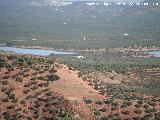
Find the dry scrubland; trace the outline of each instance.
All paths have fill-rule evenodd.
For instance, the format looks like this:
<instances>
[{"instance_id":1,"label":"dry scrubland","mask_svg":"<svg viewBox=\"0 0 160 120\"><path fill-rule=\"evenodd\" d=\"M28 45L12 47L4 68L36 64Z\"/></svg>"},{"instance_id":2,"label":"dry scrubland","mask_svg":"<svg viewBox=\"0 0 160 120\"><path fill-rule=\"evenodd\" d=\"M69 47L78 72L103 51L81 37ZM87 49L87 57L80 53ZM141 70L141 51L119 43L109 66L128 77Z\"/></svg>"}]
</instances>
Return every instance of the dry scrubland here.
<instances>
[{"instance_id":1,"label":"dry scrubland","mask_svg":"<svg viewBox=\"0 0 160 120\"><path fill-rule=\"evenodd\" d=\"M56 72L55 67L54 61L46 58L33 57L29 56L22 56L7 54L1 54L0 57L0 83L1 81L0 87L1 91L0 94L1 98L0 105L0 110L1 116L0 114L1 119L13 120L26 119L30 120L33 119L49 119L53 118L56 119L70 115L70 106L69 102L57 93L52 90L50 86L54 81L59 80L59 76L58 76L54 73Z\"/></svg>"},{"instance_id":2,"label":"dry scrubland","mask_svg":"<svg viewBox=\"0 0 160 120\"><path fill-rule=\"evenodd\" d=\"M159 91L159 88L153 86L159 84L159 65L151 65L127 66L125 73L117 69L105 71L106 70L93 69L96 66L86 69L86 64L82 65L80 71L77 71L78 67L70 64L67 60L68 65L60 64L58 59L49 58L27 55L18 55L6 53L1 52L0 57L0 94L1 98L0 103L0 119L13 120L26 119L30 120L35 119L40 119L51 120L56 119L69 120L76 119L83 120L81 119L94 120L131 120L129 119L138 120L160 120L160 99L159 95L156 96L149 91L150 94L142 88L146 85L152 89ZM76 61L72 57L72 64Z\"/></svg>"},{"instance_id":3,"label":"dry scrubland","mask_svg":"<svg viewBox=\"0 0 160 120\"><path fill-rule=\"evenodd\" d=\"M80 78L78 76L77 72L69 70L66 65L61 65L55 62L54 59L46 58L31 56L22 56L10 54L2 53L0 55L0 83L1 81L0 87L1 91L0 93L1 97L0 106L1 115L1 119L17 120L22 119L29 119L27 120L36 119L44 119L48 120L59 119L83 119L84 115L88 119L92 119L94 118L91 113L86 107L83 101L84 98L87 97L95 99L101 99L105 97L101 95L95 90Z\"/></svg>"},{"instance_id":4,"label":"dry scrubland","mask_svg":"<svg viewBox=\"0 0 160 120\"><path fill-rule=\"evenodd\" d=\"M48 58L28 55L20 55L5 53L0 51L0 120L78 120L138 120L160 120L160 58L156 58L145 53L145 51L152 50L160 50L160 44L159 40L160 36L160 7L144 6L133 6L129 7L121 6L88 6L83 2L76 2L69 6L55 6L46 4L42 4L37 0L0 0L0 43L9 46L22 46L26 47L52 49L77 52L85 58L79 59L74 56L58 56L52 55ZM153 3L160 0L146 0L145 2Z\"/></svg>"},{"instance_id":5,"label":"dry scrubland","mask_svg":"<svg viewBox=\"0 0 160 120\"><path fill-rule=\"evenodd\" d=\"M160 88L159 90L160 80L159 82L160 76L160 66L159 59L149 55L145 52L154 49L152 48L127 48L125 49L99 50L87 51L81 51L81 53L84 57L84 59L80 59L67 57L62 57L64 58L58 57L62 64L63 63L68 65L70 69L75 69L81 71L77 74L85 81L96 90L98 90L101 95L105 96L105 99L99 100L87 98L86 97L85 101L88 107L96 117L98 119L108 119L112 120L113 119L117 120L122 119L129 120L127 119L140 120L159 120L159 111L160 109L159 104Z\"/></svg>"}]
</instances>

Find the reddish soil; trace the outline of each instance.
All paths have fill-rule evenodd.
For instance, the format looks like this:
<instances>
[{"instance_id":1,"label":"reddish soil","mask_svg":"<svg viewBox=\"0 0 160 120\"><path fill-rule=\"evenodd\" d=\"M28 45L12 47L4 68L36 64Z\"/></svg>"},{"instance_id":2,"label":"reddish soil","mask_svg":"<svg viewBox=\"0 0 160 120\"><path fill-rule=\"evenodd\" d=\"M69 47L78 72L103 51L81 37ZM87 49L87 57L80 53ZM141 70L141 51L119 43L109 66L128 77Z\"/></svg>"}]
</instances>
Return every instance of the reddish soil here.
<instances>
[{"instance_id":1,"label":"reddish soil","mask_svg":"<svg viewBox=\"0 0 160 120\"><path fill-rule=\"evenodd\" d=\"M51 88L56 92L62 94L66 99L71 100L83 100L81 99L86 98L101 99L105 98L104 96L100 95L98 91L97 91L87 84L88 83L82 80L82 79L78 77L77 71L73 71L68 69L69 68L63 65L61 65L61 66L57 71L57 75L60 76L60 80L56 81L52 84L51 83Z\"/></svg>"}]
</instances>

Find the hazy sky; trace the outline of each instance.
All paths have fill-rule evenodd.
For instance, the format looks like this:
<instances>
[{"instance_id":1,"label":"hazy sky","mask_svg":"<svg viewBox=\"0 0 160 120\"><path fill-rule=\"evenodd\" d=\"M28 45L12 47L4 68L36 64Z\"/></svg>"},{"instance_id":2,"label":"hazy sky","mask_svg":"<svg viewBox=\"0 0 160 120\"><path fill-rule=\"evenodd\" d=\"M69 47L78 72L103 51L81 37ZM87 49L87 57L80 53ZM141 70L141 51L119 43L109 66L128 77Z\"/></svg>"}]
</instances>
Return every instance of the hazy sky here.
<instances>
[{"instance_id":1,"label":"hazy sky","mask_svg":"<svg viewBox=\"0 0 160 120\"><path fill-rule=\"evenodd\" d=\"M71 1L100 1L113 2L141 2L145 0L68 0Z\"/></svg>"}]
</instances>

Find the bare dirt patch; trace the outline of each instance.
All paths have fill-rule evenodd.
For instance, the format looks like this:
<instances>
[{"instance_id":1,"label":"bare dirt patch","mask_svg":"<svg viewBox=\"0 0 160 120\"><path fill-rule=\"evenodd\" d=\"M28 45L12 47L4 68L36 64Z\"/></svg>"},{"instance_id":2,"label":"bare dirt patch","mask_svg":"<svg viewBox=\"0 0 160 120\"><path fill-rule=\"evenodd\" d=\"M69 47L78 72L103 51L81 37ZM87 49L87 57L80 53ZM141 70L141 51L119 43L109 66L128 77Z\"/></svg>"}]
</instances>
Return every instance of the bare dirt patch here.
<instances>
[{"instance_id":1,"label":"bare dirt patch","mask_svg":"<svg viewBox=\"0 0 160 120\"><path fill-rule=\"evenodd\" d=\"M95 90L84 81L80 78L78 76L77 71L73 71L68 69L69 68L63 65L57 70L57 75L60 76L60 80L56 81L52 84L50 85L53 87L51 87L55 92L60 93L66 98L69 100L82 100L84 98L90 98L101 99L105 97L101 95L100 95L98 91Z\"/></svg>"}]
</instances>

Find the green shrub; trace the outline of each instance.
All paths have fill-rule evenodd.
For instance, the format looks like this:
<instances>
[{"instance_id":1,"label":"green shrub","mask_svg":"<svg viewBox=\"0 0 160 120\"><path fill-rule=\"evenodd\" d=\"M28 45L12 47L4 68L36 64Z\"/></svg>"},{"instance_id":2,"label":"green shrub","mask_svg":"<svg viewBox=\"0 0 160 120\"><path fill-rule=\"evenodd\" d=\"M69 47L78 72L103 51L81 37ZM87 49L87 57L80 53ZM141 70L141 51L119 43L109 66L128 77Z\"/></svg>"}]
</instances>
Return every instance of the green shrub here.
<instances>
[{"instance_id":1,"label":"green shrub","mask_svg":"<svg viewBox=\"0 0 160 120\"><path fill-rule=\"evenodd\" d=\"M0 67L1 69L4 65L1 61L0 63Z\"/></svg>"},{"instance_id":2,"label":"green shrub","mask_svg":"<svg viewBox=\"0 0 160 120\"><path fill-rule=\"evenodd\" d=\"M49 72L50 73L56 73L57 71L57 69L56 71L53 67Z\"/></svg>"},{"instance_id":3,"label":"green shrub","mask_svg":"<svg viewBox=\"0 0 160 120\"><path fill-rule=\"evenodd\" d=\"M20 103L20 104L25 105L26 103L26 101L25 100L21 100Z\"/></svg>"},{"instance_id":4,"label":"green shrub","mask_svg":"<svg viewBox=\"0 0 160 120\"><path fill-rule=\"evenodd\" d=\"M48 81L55 81L60 79L60 77L56 75L52 74L48 76Z\"/></svg>"},{"instance_id":5,"label":"green shrub","mask_svg":"<svg viewBox=\"0 0 160 120\"><path fill-rule=\"evenodd\" d=\"M111 104L113 102L111 100L107 99L102 102L105 104Z\"/></svg>"},{"instance_id":6,"label":"green shrub","mask_svg":"<svg viewBox=\"0 0 160 120\"><path fill-rule=\"evenodd\" d=\"M120 106L121 108L125 108L129 106L125 103Z\"/></svg>"},{"instance_id":7,"label":"green shrub","mask_svg":"<svg viewBox=\"0 0 160 120\"><path fill-rule=\"evenodd\" d=\"M135 107L137 108L139 108L143 105L139 104L136 104Z\"/></svg>"},{"instance_id":8,"label":"green shrub","mask_svg":"<svg viewBox=\"0 0 160 120\"><path fill-rule=\"evenodd\" d=\"M8 64L7 63L6 68L12 68L14 67L10 64Z\"/></svg>"},{"instance_id":9,"label":"green shrub","mask_svg":"<svg viewBox=\"0 0 160 120\"><path fill-rule=\"evenodd\" d=\"M109 120L109 118L105 116L104 116L99 119L101 120Z\"/></svg>"},{"instance_id":10,"label":"green shrub","mask_svg":"<svg viewBox=\"0 0 160 120\"><path fill-rule=\"evenodd\" d=\"M48 82L47 82L43 84L44 87L48 87L50 83Z\"/></svg>"},{"instance_id":11,"label":"green shrub","mask_svg":"<svg viewBox=\"0 0 160 120\"><path fill-rule=\"evenodd\" d=\"M18 102L18 98L16 98L12 99L13 104L14 103L17 103Z\"/></svg>"},{"instance_id":12,"label":"green shrub","mask_svg":"<svg viewBox=\"0 0 160 120\"><path fill-rule=\"evenodd\" d=\"M8 83L8 81L7 80L3 80L2 83L2 85L7 85Z\"/></svg>"},{"instance_id":13,"label":"green shrub","mask_svg":"<svg viewBox=\"0 0 160 120\"><path fill-rule=\"evenodd\" d=\"M84 102L87 104L91 104L92 102L92 100L90 99L84 99Z\"/></svg>"},{"instance_id":14,"label":"green shrub","mask_svg":"<svg viewBox=\"0 0 160 120\"><path fill-rule=\"evenodd\" d=\"M147 113L150 113L157 112L157 109L155 108L148 108L150 109L145 109L146 114Z\"/></svg>"},{"instance_id":15,"label":"green shrub","mask_svg":"<svg viewBox=\"0 0 160 120\"><path fill-rule=\"evenodd\" d=\"M102 105L102 101L98 100L97 99L95 103L99 105Z\"/></svg>"},{"instance_id":16,"label":"green shrub","mask_svg":"<svg viewBox=\"0 0 160 120\"><path fill-rule=\"evenodd\" d=\"M129 111L122 111L122 114L129 115L130 114Z\"/></svg>"},{"instance_id":17,"label":"green shrub","mask_svg":"<svg viewBox=\"0 0 160 120\"><path fill-rule=\"evenodd\" d=\"M157 105L157 104L153 102L149 102L148 104L154 107Z\"/></svg>"},{"instance_id":18,"label":"green shrub","mask_svg":"<svg viewBox=\"0 0 160 120\"><path fill-rule=\"evenodd\" d=\"M99 111L95 111L94 114L94 115L99 116L100 116L100 112Z\"/></svg>"},{"instance_id":19,"label":"green shrub","mask_svg":"<svg viewBox=\"0 0 160 120\"><path fill-rule=\"evenodd\" d=\"M15 94L12 94L12 93L8 95L9 98L13 100L15 99Z\"/></svg>"},{"instance_id":20,"label":"green shrub","mask_svg":"<svg viewBox=\"0 0 160 120\"><path fill-rule=\"evenodd\" d=\"M47 96L51 96L52 95L52 91L50 91L46 93Z\"/></svg>"},{"instance_id":21,"label":"green shrub","mask_svg":"<svg viewBox=\"0 0 160 120\"><path fill-rule=\"evenodd\" d=\"M7 105L7 109L15 109L15 105L9 105L8 107Z\"/></svg>"},{"instance_id":22,"label":"green shrub","mask_svg":"<svg viewBox=\"0 0 160 120\"><path fill-rule=\"evenodd\" d=\"M106 108L101 108L103 109L99 109L99 111L104 112L108 111L107 110Z\"/></svg>"},{"instance_id":23,"label":"green shrub","mask_svg":"<svg viewBox=\"0 0 160 120\"><path fill-rule=\"evenodd\" d=\"M117 109L119 107L115 106L112 106L111 109L113 111Z\"/></svg>"},{"instance_id":24,"label":"green shrub","mask_svg":"<svg viewBox=\"0 0 160 120\"><path fill-rule=\"evenodd\" d=\"M110 105L114 106L118 106L119 104L115 102Z\"/></svg>"},{"instance_id":25,"label":"green shrub","mask_svg":"<svg viewBox=\"0 0 160 120\"><path fill-rule=\"evenodd\" d=\"M138 109L134 111L134 113L139 114L143 113L141 112L143 111Z\"/></svg>"},{"instance_id":26,"label":"green shrub","mask_svg":"<svg viewBox=\"0 0 160 120\"><path fill-rule=\"evenodd\" d=\"M143 108L148 109L149 107L149 105L143 105Z\"/></svg>"},{"instance_id":27,"label":"green shrub","mask_svg":"<svg viewBox=\"0 0 160 120\"><path fill-rule=\"evenodd\" d=\"M133 120L141 120L141 117L137 116L138 117L134 117Z\"/></svg>"},{"instance_id":28,"label":"green shrub","mask_svg":"<svg viewBox=\"0 0 160 120\"><path fill-rule=\"evenodd\" d=\"M17 61L20 62L25 62L24 58L17 58Z\"/></svg>"},{"instance_id":29,"label":"green shrub","mask_svg":"<svg viewBox=\"0 0 160 120\"><path fill-rule=\"evenodd\" d=\"M157 115L157 119L155 120L160 120L160 112L158 112Z\"/></svg>"},{"instance_id":30,"label":"green shrub","mask_svg":"<svg viewBox=\"0 0 160 120\"><path fill-rule=\"evenodd\" d=\"M28 94L30 91L29 89L24 89L23 92L24 94Z\"/></svg>"}]
</instances>

